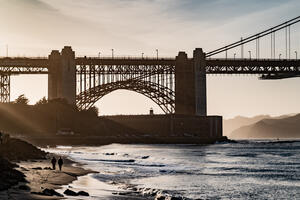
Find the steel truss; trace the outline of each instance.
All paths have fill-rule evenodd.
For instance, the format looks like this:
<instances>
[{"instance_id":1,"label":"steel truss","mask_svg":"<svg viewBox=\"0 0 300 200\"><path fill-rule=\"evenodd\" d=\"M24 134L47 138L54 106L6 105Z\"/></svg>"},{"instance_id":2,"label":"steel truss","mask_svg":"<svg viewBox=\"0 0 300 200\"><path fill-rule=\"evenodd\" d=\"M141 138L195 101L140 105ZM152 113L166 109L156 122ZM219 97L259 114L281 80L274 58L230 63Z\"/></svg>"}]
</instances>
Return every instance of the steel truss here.
<instances>
[{"instance_id":1,"label":"steel truss","mask_svg":"<svg viewBox=\"0 0 300 200\"><path fill-rule=\"evenodd\" d=\"M175 77L174 72L176 68L172 65L168 66L164 65L98 65L95 66L91 65L86 66L82 65L77 67L77 99L76 97L77 106L81 109L87 109L94 105L94 103L110 92L120 89L124 89L134 91L143 95L153 100L157 104L158 104L165 113L173 113L175 110L175 84L174 86Z\"/></svg>"},{"instance_id":2,"label":"steel truss","mask_svg":"<svg viewBox=\"0 0 300 200\"><path fill-rule=\"evenodd\" d=\"M77 94L77 104L80 109L87 109L106 94L118 89L125 89L135 91L148 97L158 104L166 114L174 112L175 90L175 59L160 58L158 59L132 59L116 58L112 59L86 58L76 58ZM260 59L214 59L206 58L206 74L260 74L262 79L274 79L296 77L300 77L300 60L282 59L272 59L268 60ZM9 76L21 74L47 74L50 65L48 59L44 58L0 58L1 92L0 90L1 102L9 102ZM193 61L190 58L188 62Z\"/></svg>"},{"instance_id":3,"label":"steel truss","mask_svg":"<svg viewBox=\"0 0 300 200\"><path fill-rule=\"evenodd\" d=\"M10 76L8 75L0 75L0 102L2 103L6 103L10 102Z\"/></svg>"},{"instance_id":4,"label":"steel truss","mask_svg":"<svg viewBox=\"0 0 300 200\"><path fill-rule=\"evenodd\" d=\"M1 58L0 61L0 74L9 74L13 75L24 74L47 74L48 72L49 63L48 59L44 58Z\"/></svg>"},{"instance_id":5,"label":"steel truss","mask_svg":"<svg viewBox=\"0 0 300 200\"><path fill-rule=\"evenodd\" d=\"M270 60L264 59L255 59L251 60L247 59L207 59L206 62L206 73L209 74L256 74L261 75L259 79L278 79L298 77L300 76L300 60L284 60L274 59Z\"/></svg>"}]
</instances>

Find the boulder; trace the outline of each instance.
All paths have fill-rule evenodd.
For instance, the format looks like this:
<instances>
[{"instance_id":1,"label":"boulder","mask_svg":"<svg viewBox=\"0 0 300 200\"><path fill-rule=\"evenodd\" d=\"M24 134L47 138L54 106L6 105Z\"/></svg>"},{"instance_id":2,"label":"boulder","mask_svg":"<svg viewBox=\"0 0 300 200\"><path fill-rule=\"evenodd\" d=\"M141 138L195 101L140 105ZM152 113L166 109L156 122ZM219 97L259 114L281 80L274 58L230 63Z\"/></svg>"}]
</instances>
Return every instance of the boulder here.
<instances>
[{"instance_id":1,"label":"boulder","mask_svg":"<svg viewBox=\"0 0 300 200\"><path fill-rule=\"evenodd\" d=\"M38 170L42 170L42 168L40 167L35 167L31 169Z\"/></svg>"},{"instance_id":2,"label":"boulder","mask_svg":"<svg viewBox=\"0 0 300 200\"><path fill-rule=\"evenodd\" d=\"M79 191L77 194L77 195L82 196L89 196L89 193L88 193L84 191Z\"/></svg>"},{"instance_id":3,"label":"boulder","mask_svg":"<svg viewBox=\"0 0 300 200\"><path fill-rule=\"evenodd\" d=\"M31 190L29 186L25 185L20 185L18 188L21 190L30 191Z\"/></svg>"},{"instance_id":4,"label":"boulder","mask_svg":"<svg viewBox=\"0 0 300 200\"><path fill-rule=\"evenodd\" d=\"M43 190L42 193L43 195L50 196L57 196L62 197L63 195L59 193L52 189L47 189L47 188Z\"/></svg>"},{"instance_id":5,"label":"boulder","mask_svg":"<svg viewBox=\"0 0 300 200\"><path fill-rule=\"evenodd\" d=\"M51 170L53 169L49 167L45 167L42 169L47 170Z\"/></svg>"},{"instance_id":6,"label":"boulder","mask_svg":"<svg viewBox=\"0 0 300 200\"><path fill-rule=\"evenodd\" d=\"M155 199L156 200L165 200L166 199L164 195L160 194L158 194Z\"/></svg>"},{"instance_id":7,"label":"boulder","mask_svg":"<svg viewBox=\"0 0 300 200\"><path fill-rule=\"evenodd\" d=\"M64 194L70 196L78 196L78 193L75 192L69 189L68 189L64 191Z\"/></svg>"}]
</instances>

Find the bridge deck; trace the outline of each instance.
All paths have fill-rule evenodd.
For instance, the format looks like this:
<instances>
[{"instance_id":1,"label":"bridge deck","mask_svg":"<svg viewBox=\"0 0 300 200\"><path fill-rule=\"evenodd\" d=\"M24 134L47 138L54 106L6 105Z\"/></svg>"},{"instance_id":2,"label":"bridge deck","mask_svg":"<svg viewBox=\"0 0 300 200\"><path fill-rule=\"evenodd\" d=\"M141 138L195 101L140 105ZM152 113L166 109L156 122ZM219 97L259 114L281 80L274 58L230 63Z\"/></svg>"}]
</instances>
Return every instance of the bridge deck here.
<instances>
[{"instance_id":1,"label":"bridge deck","mask_svg":"<svg viewBox=\"0 0 300 200\"><path fill-rule=\"evenodd\" d=\"M206 61L207 69L206 67L207 74L287 74L295 76L300 76L300 60L271 59L207 59ZM98 66L125 67L131 69L127 67L142 66L150 67L160 66L160 69L166 67L170 68L175 66L175 59L167 58L95 58L77 57L75 61L77 66L97 66L99 67L94 69L96 73L100 73L104 70L111 70L111 68L102 68ZM15 58L0 58L0 74L14 75L19 74L48 74L49 60L46 58L25 58L17 57ZM81 72L83 70L76 70ZM88 68L88 70L92 68Z\"/></svg>"}]
</instances>

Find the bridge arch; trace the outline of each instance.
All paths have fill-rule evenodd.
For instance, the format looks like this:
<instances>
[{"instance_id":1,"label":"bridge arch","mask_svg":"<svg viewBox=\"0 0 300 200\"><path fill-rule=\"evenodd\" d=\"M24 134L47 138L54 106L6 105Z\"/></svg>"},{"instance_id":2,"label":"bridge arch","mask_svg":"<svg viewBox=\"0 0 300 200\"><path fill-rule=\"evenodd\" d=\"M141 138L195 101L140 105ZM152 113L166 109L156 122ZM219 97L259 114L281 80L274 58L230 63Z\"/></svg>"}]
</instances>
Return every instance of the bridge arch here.
<instances>
[{"instance_id":1,"label":"bridge arch","mask_svg":"<svg viewBox=\"0 0 300 200\"><path fill-rule=\"evenodd\" d=\"M143 95L149 98L154 102L167 114L174 113L175 109L175 92L169 88L159 84L148 81L136 80L127 80L123 81L118 81L100 85L89 89L80 93L76 97L76 103L78 108L83 110L88 109L93 106L96 102L106 95L114 91L119 89L123 89L133 91Z\"/></svg>"}]
</instances>

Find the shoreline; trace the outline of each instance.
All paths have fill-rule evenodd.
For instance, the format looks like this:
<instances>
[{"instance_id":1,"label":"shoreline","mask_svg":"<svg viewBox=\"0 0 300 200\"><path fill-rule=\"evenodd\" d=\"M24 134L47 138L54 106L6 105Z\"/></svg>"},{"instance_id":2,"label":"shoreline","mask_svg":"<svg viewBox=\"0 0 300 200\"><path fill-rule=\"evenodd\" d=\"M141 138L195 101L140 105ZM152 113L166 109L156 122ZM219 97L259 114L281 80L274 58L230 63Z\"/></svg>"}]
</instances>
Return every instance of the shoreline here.
<instances>
[{"instance_id":1,"label":"shoreline","mask_svg":"<svg viewBox=\"0 0 300 200\"><path fill-rule=\"evenodd\" d=\"M112 144L116 143L121 144L200 144L198 145L214 144L217 142L233 142L225 136L218 138L206 138L194 136L185 136L181 137L169 136L153 136L145 135L143 136L129 136L125 137L107 136L87 136L83 137L79 136L64 136L42 137L20 137L18 138L33 144L34 145L39 146L44 148L47 147L54 147L58 145L67 146L100 146Z\"/></svg>"},{"instance_id":2,"label":"shoreline","mask_svg":"<svg viewBox=\"0 0 300 200\"><path fill-rule=\"evenodd\" d=\"M48 154L48 159L38 160L21 161L16 163L19 167L15 169L21 172L26 176L25 178L28 183L20 183L6 190L0 192L0 199L49 199L64 199L67 197L41 195L44 189L50 189L56 190L67 186L80 177L93 173L97 173L97 172L83 168L81 163L76 162L66 157L63 157L64 163L62 171L50 169L51 165L50 159L53 155L59 158L59 155L53 154ZM62 192L61 194L65 196Z\"/></svg>"},{"instance_id":3,"label":"shoreline","mask_svg":"<svg viewBox=\"0 0 300 200\"><path fill-rule=\"evenodd\" d=\"M88 199L92 196L70 196L64 194L63 192L67 189L71 190L75 192L82 191L89 193L91 195L90 192L97 195L97 199L114 200L137 200L148 199L150 198L140 195L133 195L132 192L127 191L127 192L115 185L110 185L93 178L92 175L100 172L87 169L84 168L82 163L70 159L69 157L57 154L49 153L46 159L34 159L26 161L16 162L19 167L15 168L17 170L25 174L27 183L22 182L8 189L9 190L0 191L0 199L11 199L34 200L44 200L75 199ZM50 169L52 156L58 157L61 156L64 161L62 171ZM54 195L50 196L42 194L44 189L54 190L64 196L58 196ZM97 188L85 187L86 182L90 182ZM24 189L25 186L28 189ZM23 189L19 188L23 186Z\"/></svg>"}]
</instances>

